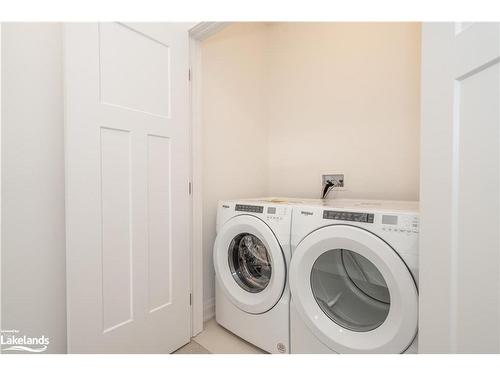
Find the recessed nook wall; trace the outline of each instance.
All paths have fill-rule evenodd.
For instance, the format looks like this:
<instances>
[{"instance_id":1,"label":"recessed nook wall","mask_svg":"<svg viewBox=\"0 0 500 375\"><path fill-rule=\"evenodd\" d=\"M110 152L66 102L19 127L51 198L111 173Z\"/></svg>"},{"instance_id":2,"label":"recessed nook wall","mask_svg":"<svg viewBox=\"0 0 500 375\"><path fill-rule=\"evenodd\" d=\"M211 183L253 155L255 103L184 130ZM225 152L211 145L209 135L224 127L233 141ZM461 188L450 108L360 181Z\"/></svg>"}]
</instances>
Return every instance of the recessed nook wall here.
<instances>
[{"instance_id":1,"label":"recessed nook wall","mask_svg":"<svg viewBox=\"0 0 500 375\"><path fill-rule=\"evenodd\" d=\"M212 249L215 236L216 202L220 199L266 196L321 197L321 173L340 172L345 174L345 191L330 193L330 198L340 197L409 200L419 200L420 23L236 23L202 43L203 127L203 187L204 295L206 318L212 316L214 291Z\"/></svg>"}]
</instances>

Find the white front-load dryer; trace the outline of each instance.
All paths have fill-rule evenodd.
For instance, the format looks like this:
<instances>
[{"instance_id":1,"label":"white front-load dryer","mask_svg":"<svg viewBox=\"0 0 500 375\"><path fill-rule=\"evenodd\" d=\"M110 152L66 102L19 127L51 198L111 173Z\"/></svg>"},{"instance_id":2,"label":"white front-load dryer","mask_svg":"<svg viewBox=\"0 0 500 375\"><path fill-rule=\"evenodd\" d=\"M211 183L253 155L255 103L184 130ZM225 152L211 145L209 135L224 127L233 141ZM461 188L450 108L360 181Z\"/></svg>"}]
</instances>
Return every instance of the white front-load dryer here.
<instances>
[{"instance_id":1,"label":"white front-load dryer","mask_svg":"<svg viewBox=\"0 0 500 375\"><path fill-rule=\"evenodd\" d=\"M290 245L290 235L292 208L286 202L275 199L225 201L219 202L217 218L217 235L214 246L213 258L215 270L216 298L216 321L230 331L258 347L270 353L289 353L289 306L290 296L287 278L288 268L291 256Z\"/></svg>"},{"instance_id":2,"label":"white front-load dryer","mask_svg":"<svg viewBox=\"0 0 500 375\"><path fill-rule=\"evenodd\" d=\"M418 303L418 237L419 225L418 204L414 202L332 200L295 206L292 221L292 258L289 275L291 295L290 314L291 340L291 353L417 353Z\"/></svg>"}]
</instances>

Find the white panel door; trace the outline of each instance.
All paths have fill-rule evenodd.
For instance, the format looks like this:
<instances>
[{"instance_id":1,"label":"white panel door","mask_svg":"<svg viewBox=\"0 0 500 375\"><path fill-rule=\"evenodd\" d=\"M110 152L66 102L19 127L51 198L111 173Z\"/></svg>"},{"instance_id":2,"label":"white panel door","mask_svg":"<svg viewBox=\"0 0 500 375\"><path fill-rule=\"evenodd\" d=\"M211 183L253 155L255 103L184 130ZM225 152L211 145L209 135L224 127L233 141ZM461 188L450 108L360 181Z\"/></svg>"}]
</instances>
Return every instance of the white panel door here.
<instances>
[{"instance_id":1,"label":"white panel door","mask_svg":"<svg viewBox=\"0 0 500 375\"><path fill-rule=\"evenodd\" d=\"M190 335L189 223L188 68L188 25L176 23L146 24L89 23L65 25L66 163L68 349L69 353L169 353L188 342Z\"/></svg>"},{"instance_id":2,"label":"white panel door","mask_svg":"<svg viewBox=\"0 0 500 375\"><path fill-rule=\"evenodd\" d=\"M500 23L435 23L423 25L422 52L422 125L421 198L420 329L420 352L500 353Z\"/></svg>"}]
</instances>

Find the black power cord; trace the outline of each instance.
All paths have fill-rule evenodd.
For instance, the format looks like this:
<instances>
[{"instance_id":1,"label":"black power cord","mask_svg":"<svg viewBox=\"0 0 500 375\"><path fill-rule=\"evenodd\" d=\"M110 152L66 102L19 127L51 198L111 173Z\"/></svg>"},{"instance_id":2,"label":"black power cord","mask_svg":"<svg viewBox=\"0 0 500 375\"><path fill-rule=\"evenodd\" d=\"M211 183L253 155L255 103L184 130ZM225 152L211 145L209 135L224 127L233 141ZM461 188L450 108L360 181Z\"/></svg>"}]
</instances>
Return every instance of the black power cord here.
<instances>
[{"instance_id":1,"label":"black power cord","mask_svg":"<svg viewBox=\"0 0 500 375\"><path fill-rule=\"evenodd\" d=\"M335 187L342 186L342 184L343 180L339 180L336 184L335 182L331 180L327 180L323 189L322 198L323 199L325 199L333 188Z\"/></svg>"},{"instance_id":2,"label":"black power cord","mask_svg":"<svg viewBox=\"0 0 500 375\"><path fill-rule=\"evenodd\" d=\"M330 191L335 185L332 181L328 180L327 180L324 186L324 187L322 195L322 199L325 199L327 195L328 195Z\"/></svg>"}]
</instances>

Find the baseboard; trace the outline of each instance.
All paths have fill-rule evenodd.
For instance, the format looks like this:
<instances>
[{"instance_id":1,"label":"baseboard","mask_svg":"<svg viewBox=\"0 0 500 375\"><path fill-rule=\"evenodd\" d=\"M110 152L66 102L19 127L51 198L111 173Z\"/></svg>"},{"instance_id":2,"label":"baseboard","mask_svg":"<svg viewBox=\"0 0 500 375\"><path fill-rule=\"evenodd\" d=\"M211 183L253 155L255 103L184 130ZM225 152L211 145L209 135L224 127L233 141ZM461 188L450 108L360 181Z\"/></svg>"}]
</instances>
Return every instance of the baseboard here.
<instances>
[{"instance_id":1,"label":"baseboard","mask_svg":"<svg viewBox=\"0 0 500 375\"><path fill-rule=\"evenodd\" d=\"M212 298L204 302L203 315L203 321L205 322L215 317L215 298Z\"/></svg>"}]
</instances>

